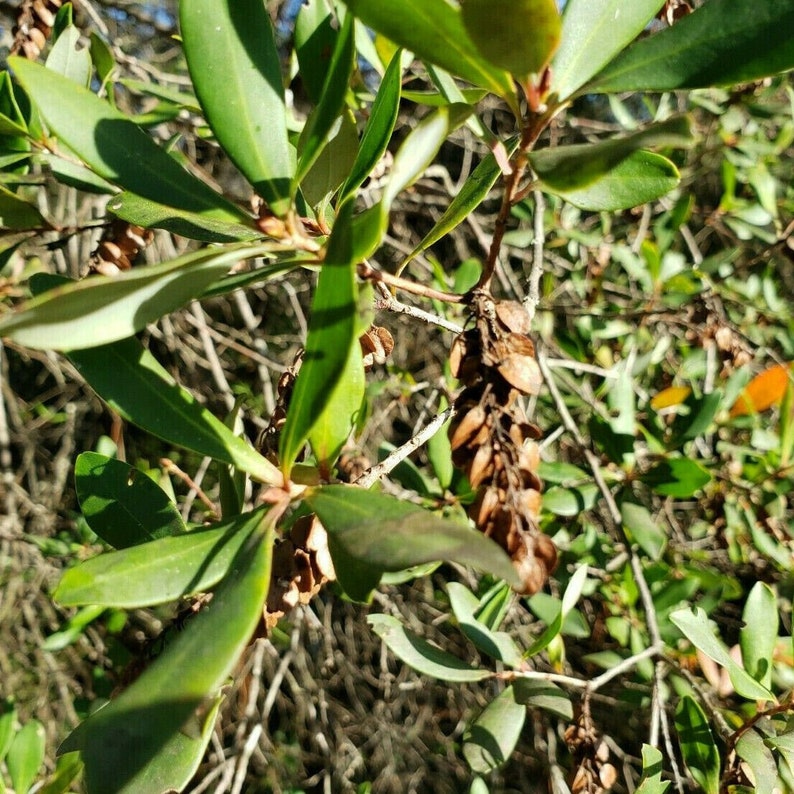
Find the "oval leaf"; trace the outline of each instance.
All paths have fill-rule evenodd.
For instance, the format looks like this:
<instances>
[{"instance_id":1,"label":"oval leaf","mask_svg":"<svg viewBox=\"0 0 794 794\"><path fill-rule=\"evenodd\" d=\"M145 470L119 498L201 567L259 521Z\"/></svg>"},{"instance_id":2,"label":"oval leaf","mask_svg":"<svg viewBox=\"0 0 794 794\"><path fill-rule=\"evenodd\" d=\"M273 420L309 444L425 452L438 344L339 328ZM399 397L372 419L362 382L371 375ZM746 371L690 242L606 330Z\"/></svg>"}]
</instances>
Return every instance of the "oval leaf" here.
<instances>
[{"instance_id":1,"label":"oval leaf","mask_svg":"<svg viewBox=\"0 0 794 794\"><path fill-rule=\"evenodd\" d=\"M375 614L367 616L367 621L374 631L397 657L419 672L440 680L460 683L478 681L493 676L492 671L472 668L460 659L438 648L404 627L397 619L388 615Z\"/></svg>"},{"instance_id":2,"label":"oval leaf","mask_svg":"<svg viewBox=\"0 0 794 794\"><path fill-rule=\"evenodd\" d=\"M179 4L181 30L186 59L196 93L207 121L225 152L277 215L284 215L290 207L289 188L293 168L287 135L286 113L280 59L275 43L270 16L262 0L191 0Z\"/></svg>"},{"instance_id":3,"label":"oval leaf","mask_svg":"<svg viewBox=\"0 0 794 794\"><path fill-rule=\"evenodd\" d=\"M769 690L772 684L772 674L773 658L778 636L779 619L777 601L774 591L765 583L757 582L749 593L742 616L744 624L740 631L740 643L744 669L757 681Z\"/></svg>"},{"instance_id":4,"label":"oval leaf","mask_svg":"<svg viewBox=\"0 0 794 794\"><path fill-rule=\"evenodd\" d=\"M473 771L480 773L487 773L497 769L505 763L513 753L523 728L527 710L525 706L516 702L513 687L509 686L498 695L469 727L463 737L463 754Z\"/></svg>"},{"instance_id":5,"label":"oval leaf","mask_svg":"<svg viewBox=\"0 0 794 794\"><path fill-rule=\"evenodd\" d=\"M713 478L709 472L695 461L688 458L671 458L661 462L642 475L641 480L656 492L662 495L682 499L690 498Z\"/></svg>"},{"instance_id":6,"label":"oval leaf","mask_svg":"<svg viewBox=\"0 0 794 794\"><path fill-rule=\"evenodd\" d=\"M45 757L45 733L44 726L36 719L27 721L13 738L5 760L14 791L19 792L28 792L39 771Z\"/></svg>"},{"instance_id":7,"label":"oval leaf","mask_svg":"<svg viewBox=\"0 0 794 794\"><path fill-rule=\"evenodd\" d=\"M720 766L719 752L713 737L703 710L695 700L689 696L683 696L676 710L675 722L683 758L687 768L705 794L719 794Z\"/></svg>"},{"instance_id":8,"label":"oval leaf","mask_svg":"<svg viewBox=\"0 0 794 794\"><path fill-rule=\"evenodd\" d=\"M742 392L730 410L730 418L761 412L781 402L786 390L791 382L791 364L779 364L765 370L754 377Z\"/></svg>"},{"instance_id":9,"label":"oval leaf","mask_svg":"<svg viewBox=\"0 0 794 794\"><path fill-rule=\"evenodd\" d=\"M103 540L115 548L120 549L168 536L182 534L187 529L176 506L162 489L148 476L126 463L97 453L85 452L78 456L75 465L75 485L77 497L84 516L91 529Z\"/></svg>"},{"instance_id":10,"label":"oval leaf","mask_svg":"<svg viewBox=\"0 0 794 794\"><path fill-rule=\"evenodd\" d=\"M233 669L259 621L269 585L273 538L272 528L260 512L263 533L255 532L234 560L230 573L215 593L209 608L199 613L183 632L177 634L158 659L120 696L95 713L67 738L58 752L80 750L85 766L87 788L90 794L160 794L168 789L180 790L187 784L200 759L212 726L207 727L206 699L211 696L210 713L216 704L215 693ZM198 739L189 738L200 731ZM204 706L204 714L196 712Z\"/></svg>"},{"instance_id":11,"label":"oval leaf","mask_svg":"<svg viewBox=\"0 0 794 794\"><path fill-rule=\"evenodd\" d=\"M55 599L65 606L96 605L124 608L135 608L170 602L189 594L209 590L225 576L239 551L262 522L265 509L261 509L211 527L175 536L165 537L118 551L101 554L66 570L55 592Z\"/></svg>"}]
</instances>

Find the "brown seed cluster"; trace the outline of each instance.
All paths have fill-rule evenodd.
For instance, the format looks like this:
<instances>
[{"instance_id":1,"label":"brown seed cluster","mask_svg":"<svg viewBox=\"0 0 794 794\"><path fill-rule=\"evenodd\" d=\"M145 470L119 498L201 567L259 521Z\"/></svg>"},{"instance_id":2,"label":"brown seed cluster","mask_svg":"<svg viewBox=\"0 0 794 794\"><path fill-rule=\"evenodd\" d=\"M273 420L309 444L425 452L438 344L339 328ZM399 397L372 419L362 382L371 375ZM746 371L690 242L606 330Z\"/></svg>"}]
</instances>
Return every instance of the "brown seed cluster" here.
<instances>
[{"instance_id":1,"label":"brown seed cluster","mask_svg":"<svg viewBox=\"0 0 794 794\"><path fill-rule=\"evenodd\" d=\"M564 738L573 756L575 763L571 785L571 794L604 794L612 789L617 781L617 769L609 762L610 751L606 742L599 734L594 725L590 716L589 707L585 704L577 722L566 729Z\"/></svg>"},{"instance_id":2,"label":"brown seed cluster","mask_svg":"<svg viewBox=\"0 0 794 794\"><path fill-rule=\"evenodd\" d=\"M107 226L96 249L91 256L88 273L114 276L123 271L130 269L139 252L153 240L154 235L152 231L116 218Z\"/></svg>"},{"instance_id":3,"label":"brown seed cluster","mask_svg":"<svg viewBox=\"0 0 794 794\"><path fill-rule=\"evenodd\" d=\"M30 60L36 60L44 47L51 33L57 12L63 4L63 0L23 0L17 11L16 24L13 30L14 41L9 54L20 55Z\"/></svg>"},{"instance_id":4,"label":"brown seed cluster","mask_svg":"<svg viewBox=\"0 0 794 794\"><path fill-rule=\"evenodd\" d=\"M497 542L510 556L522 580L524 594L533 594L541 588L556 565L557 553L552 541L538 529L541 483L537 473L539 457L536 441L541 434L537 426L529 422L518 397L538 393L541 381L540 370L534 356L534 347L529 337L529 318L522 306L514 301L495 301L487 294L474 291L470 304L475 320L474 325L455 339L451 352L451 373L460 379L465 387L455 402L456 412L449 429L453 463L465 471L477 496L468 513L480 531Z\"/></svg>"}]
</instances>

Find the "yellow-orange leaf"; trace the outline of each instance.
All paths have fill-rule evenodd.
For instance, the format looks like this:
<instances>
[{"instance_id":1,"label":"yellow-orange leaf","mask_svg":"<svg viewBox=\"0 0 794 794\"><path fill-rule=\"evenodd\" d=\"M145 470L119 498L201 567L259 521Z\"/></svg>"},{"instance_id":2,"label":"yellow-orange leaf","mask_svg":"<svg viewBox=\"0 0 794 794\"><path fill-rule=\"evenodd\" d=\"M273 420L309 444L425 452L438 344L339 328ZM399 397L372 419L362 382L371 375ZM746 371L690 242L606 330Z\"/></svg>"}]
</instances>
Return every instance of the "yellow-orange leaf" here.
<instances>
[{"instance_id":1,"label":"yellow-orange leaf","mask_svg":"<svg viewBox=\"0 0 794 794\"><path fill-rule=\"evenodd\" d=\"M650 405L653 410L659 411L663 409L682 404L687 399L691 392L691 388L684 386L673 386L662 390L651 399Z\"/></svg>"},{"instance_id":2,"label":"yellow-orange leaf","mask_svg":"<svg viewBox=\"0 0 794 794\"><path fill-rule=\"evenodd\" d=\"M782 400L791 378L791 364L780 364L769 368L760 373L751 380L737 399L730 411L730 418L761 412L778 403Z\"/></svg>"}]
</instances>

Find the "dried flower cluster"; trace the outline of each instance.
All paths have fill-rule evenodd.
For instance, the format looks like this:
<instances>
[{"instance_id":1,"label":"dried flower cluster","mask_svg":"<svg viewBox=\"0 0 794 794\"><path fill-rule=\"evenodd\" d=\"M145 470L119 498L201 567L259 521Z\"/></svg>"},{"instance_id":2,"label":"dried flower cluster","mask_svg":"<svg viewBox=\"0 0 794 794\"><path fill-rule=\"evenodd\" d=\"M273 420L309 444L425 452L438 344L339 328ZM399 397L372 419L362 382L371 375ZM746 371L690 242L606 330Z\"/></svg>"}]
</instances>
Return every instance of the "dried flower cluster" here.
<instances>
[{"instance_id":1,"label":"dried flower cluster","mask_svg":"<svg viewBox=\"0 0 794 794\"><path fill-rule=\"evenodd\" d=\"M10 53L20 55L30 60L36 60L44 47L52 31L56 15L64 0L24 0L17 9L16 24L13 30L14 40Z\"/></svg>"},{"instance_id":2,"label":"dried flower cluster","mask_svg":"<svg viewBox=\"0 0 794 794\"><path fill-rule=\"evenodd\" d=\"M151 230L116 218L107 226L98 245L96 250L92 253L89 265L89 273L113 276L131 268L138 253L152 241L154 236Z\"/></svg>"},{"instance_id":3,"label":"dried flower cluster","mask_svg":"<svg viewBox=\"0 0 794 794\"><path fill-rule=\"evenodd\" d=\"M566 729L564 738L573 756L575 764L571 786L571 794L603 794L611 790L617 781L617 771L609 761L610 751L606 741L598 733L590 717L589 708L585 704L577 722Z\"/></svg>"},{"instance_id":4,"label":"dried flower cluster","mask_svg":"<svg viewBox=\"0 0 794 794\"><path fill-rule=\"evenodd\" d=\"M537 393L542 380L529 333L529 318L521 305L511 301L497 302L483 292L474 291L470 304L475 320L474 325L456 339L451 350L451 370L465 387L455 402L456 414L448 430L454 464L465 471L478 495L468 512L479 529L498 543L510 556L522 580L524 594L535 593L541 588L556 565L557 553L552 541L538 529L541 483L537 473L539 457L536 441L540 436L539 428L528 421L518 397Z\"/></svg>"}]
</instances>

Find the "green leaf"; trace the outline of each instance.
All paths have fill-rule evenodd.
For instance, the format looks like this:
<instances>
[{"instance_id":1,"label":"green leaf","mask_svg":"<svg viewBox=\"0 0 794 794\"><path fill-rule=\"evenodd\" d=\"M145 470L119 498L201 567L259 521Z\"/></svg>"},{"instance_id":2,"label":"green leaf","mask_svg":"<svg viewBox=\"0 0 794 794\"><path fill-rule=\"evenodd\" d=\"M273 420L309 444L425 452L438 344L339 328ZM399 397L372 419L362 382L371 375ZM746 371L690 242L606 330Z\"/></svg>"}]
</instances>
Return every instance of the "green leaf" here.
<instances>
[{"instance_id":1,"label":"green leaf","mask_svg":"<svg viewBox=\"0 0 794 794\"><path fill-rule=\"evenodd\" d=\"M7 336L26 346L40 349L71 350L94 347L126 338L140 331L149 323L182 306L227 272L234 262L266 253L267 247L242 245L212 248L192 252L169 262L131 269L115 276L98 276L58 287L28 301L16 311L0 320L0 336Z\"/></svg>"},{"instance_id":2,"label":"green leaf","mask_svg":"<svg viewBox=\"0 0 794 794\"><path fill-rule=\"evenodd\" d=\"M8 189L0 185L0 229L17 230L26 230L30 229L43 230L51 228L49 223L44 218L36 207L20 198Z\"/></svg>"},{"instance_id":3,"label":"green leaf","mask_svg":"<svg viewBox=\"0 0 794 794\"><path fill-rule=\"evenodd\" d=\"M398 571L424 562L445 561L469 565L518 585L518 577L508 557L498 545L475 530L464 525L438 516L426 510L396 498L369 492L354 486L328 485L311 489L304 499L318 515L329 536L329 546L342 587L349 593L348 586L355 587L355 582L345 578L336 563L337 554L341 553L380 571Z\"/></svg>"},{"instance_id":4,"label":"green leaf","mask_svg":"<svg viewBox=\"0 0 794 794\"><path fill-rule=\"evenodd\" d=\"M472 770L479 773L489 773L503 765L513 753L523 728L527 710L525 706L516 702L512 685L508 686L491 702L468 728L463 736L463 754Z\"/></svg>"},{"instance_id":5,"label":"green leaf","mask_svg":"<svg viewBox=\"0 0 794 794\"><path fill-rule=\"evenodd\" d=\"M672 434L674 438L670 445L680 445L701 435L707 431L722 403L722 394L721 390L716 390L697 398L692 392L687 396L683 404L688 412L676 416L672 428Z\"/></svg>"},{"instance_id":6,"label":"green leaf","mask_svg":"<svg viewBox=\"0 0 794 794\"><path fill-rule=\"evenodd\" d=\"M643 31L647 24L664 4L664 0L633 0L629 3L619 0L567 0L563 14L561 42L552 62L551 93L557 95L558 100L565 100L608 63L619 52Z\"/></svg>"},{"instance_id":7,"label":"green leaf","mask_svg":"<svg viewBox=\"0 0 794 794\"><path fill-rule=\"evenodd\" d=\"M538 654L543 650L559 635L566 617L573 609L581 596L587 577L587 565L581 565L571 577L562 599L560 610L556 617L533 643L523 656L528 657Z\"/></svg>"},{"instance_id":8,"label":"green leaf","mask_svg":"<svg viewBox=\"0 0 794 794\"><path fill-rule=\"evenodd\" d=\"M570 517L575 516L593 507L600 493L597 486L592 483L587 483L581 486L572 488L564 488L556 485L543 494L543 509L556 515Z\"/></svg>"},{"instance_id":9,"label":"green leaf","mask_svg":"<svg viewBox=\"0 0 794 794\"><path fill-rule=\"evenodd\" d=\"M316 105L320 102L329 65L336 45L338 34L337 23L329 8L327 0L303 0L297 16L294 32L294 47L298 62L300 78L311 102Z\"/></svg>"},{"instance_id":10,"label":"green leaf","mask_svg":"<svg viewBox=\"0 0 794 794\"><path fill-rule=\"evenodd\" d=\"M56 652L65 648L72 644L85 634L85 628L107 611L104 606L93 605L81 608L63 624L61 629L47 636L40 646L43 651Z\"/></svg>"},{"instance_id":11,"label":"green leaf","mask_svg":"<svg viewBox=\"0 0 794 794\"><path fill-rule=\"evenodd\" d=\"M667 538L664 532L653 518L645 506L629 502L623 502L620 506L620 510L624 528L627 532L630 540L637 544L648 557L655 561L659 560L664 550Z\"/></svg>"},{"instance_id":12,"label":"green leaf","mask_svg":"<svg viewBox=\"0 0 794 794\"><path fill-rule=\"evenodd\" d=\"M32 719L24 724L14 737L8 751L5 761L14 791L23 794L27 793L37 776L44 760L45 752L45 732L44 727L39 721Z\"/></svg>"},{"instance_id":13,"label":"green leaf","mask_svg":"<svg viewBox=\"0 0 794 794\"><path fill-rule=\"evenodd\" d=\"M394 617L382 614L372 614L367 616L367 621L375 632L398 658L419 672L439 680L459 683L479 681L492 676L492 671L472 668L460 659L436 647L406 628Z\"/></svg>"},{"instance_id":14,"label":"green leaf","mask_svg":"<svg viewBox=\"0 0 794 794\"><path fill-rule=\"evenodd\" d=\"M11 700L5 699L0 702L0 765L6 756L14 737L18 716L17 711Z\"/></svg>"},{"instance_id":15,"label":"green leaf","mask_svg":"<svg viewBox=\"0 0 794 794\"><path fill-rule=\"evenodd\" d=\"M327 137L325 144L300 185L300 193L309 206L318 208L321 213L322 208L343 184L351 172L359 147L358 131L354 114L348 108L343 108L342 113L335 121Z\"/></svg>"},{"instance_id":16,"label":"green leaf","mask_svg":"<svg viewBox=\"0 0 794 794\"><path fill-rule=\"evenodd\" d=\"M90 83L92 64L90 50L80 44L81 32L73 25L69 25L58 37L51 49L46 60L46 68L49 69L83 87L87 87Z\"/></svg>"},{"instance_id":17,"label":"green leaf","mask_svg":"<svg viewBox=\"0 0 794 794\"><path fill-rule=\"evenodd\" d=\"M90 36L90 56L97 73L101 86L105 86L110 79L116 67L115 57L112 50L106 41L99 36L95 31L91 31Z\"/></svg>"},{"instance_id":18,"label":"green leaf","mask_svg":"<svg viewBox=\"0 0 794 794\"><path fill-rule=\"evenodd\" d=\"M290 402L290 409L280 439L280 458L283 471L287 476L301 448L328 404L336 385L340 382L351 356L351 350L358 336L356 261L352 254L351 218L354 201L348 200L339 210L318 281L312 305L310 324L302 363Z\"/></svg>"},{"instance_id":19,"label":"green leaf","mask_svg":"<svg viewBox=\"0 0 794 794\"><path fill-rule=\"evenodd\" d=\"M228 573L239 551L261 525L267 508L261 508L253 512L192 532L166 537L113 552L106 552L68 569L64 574L54 594L55 599L64 606L97 605L129 609L171 602L186 595L209 590Z\"/></svg>"},{"instance_id":20,"label":"green leaf","mask_svg":"<svg viewBox=\"0 0 794 794\"><path fill-rule=\"evenodd\" d=\"M663 757L661 751L651 745L643 744L642 749L642 759L643 763L642 776L640 784L636 791L636 794L665 794L671 783L662 781L663 763Z\"/></svg>"},{"instance_id":21,"label":"green leaf","mask_svg":"<svg viewBox=\"0 0 794 794\"><path fill-rule=\"evenodd\" d=\"M754 786L754 794L774 794L782 791L778 774L777 765L773 753L765 743L761 735L755 730L751 729L743 733L736 744L736 754L749 765L752 775Z\"/></svg>"},{"instance_id":22,"label":"green leaf","mask_svg":"<svg viewBox=\"0 0 794 794\"><path fill-rule=\"evenodd\" d=\"M727 670L733 687L740 696L752 700L762 700L775 701L774 697L768 689L754 679L732 659L726 647L714 634L704 610L696 607L694 610L684 609L671 613L670 619L695 647Z\"/></svg>"},{"instance_id":23,"label":"green leaf","mask_svg":"<svg viewBox=\"0 0 794 794\"><path fill-rule=\"evenodd\" d=\"M641 480L659 494L676 498L685 499L691 497L713 478L709 472L694 460L687 458L671 458L661 462L642 475Z\"/></svg>"},{"instance_id":24,"label":"green leaf","mask_svg":"<svg viewBox=\"0 0 794 794\"><path fill-rule=\"evenodd\" d=\"M447 587L451 607L460 629L467 638L481 651L513 668L522 667L522 655L512 638L505 632L492 631L483 623L476 619L474 615L480 604L475 595L464 585L454 582L450 582Z\"/></svg>"},{"instance_id":25,"label":"green leaf","mask_svg":"<svg viewBox=\"0 0 794 794\"><path fill-rule=\"evenodd\" d=\"M482 57L463 26L460 10L445 0L346 0L346 4L355 15L367 25L398 45L411 51L424 60L436 64L474 84L486 88L515 106L516 97L512 79L507 72L494 67Z\"/></svg>"},{"instance_id":26,"label":"green leaf","mask_svg":"<svg viewBox=\"0 0 794 794\"><path fill-rule=\"evenodd\" d=\"M40 65L13 55L8 59L16 77L36 104L51 130L100 176L132 192L156 202L226 221L245 223L246 215L203 182L186 171L139 127L118 111L86 89Z\"/></svg>"},{"instance_id":27,"label":"green leaf","mask_svg":"<svg viewBox=\"0 0 794 794\"><path fill-rule=\"evenodd\" d=\"M674 25L646 39L638 41L614 60L582 90L593 93L633 91L663 91L747 82L794 68L794 54L790 34L794 26L794 6L787 2L759 2L755 0L710 0Z\"/></svg>"},{"instance_id":28,"label":"green leaf","mask_svg":"<svg viewBox=\"0 0 794 794\"><path fill-rule=\"evenodd\" d=\"M401 65L402 51L398 50L394 55L386 70L374 100L368 121L364 129L355 161L348 177L340 193L340 202L356 191L377 165L387 148L398 116L401 92L401 82L402 70Z\"/></svg>"},{"instance_id":29,"label":"green leaf","mask_svg":"<svg viewBox=\"0 0 794 794\"><path fill-rule=\"evenodd\" d=\"M109 182L96 174L92 170L81 164L49 152L40 152L34 157L35 161L41 163L51 170L56 179L64 184L87 192L103 194L113 194L117 192L117 188Z\"/></svg>"},{"instance_id":30,"label":"green leaf","mask_svg":"<svg viewBox=\"0 0 794 794\"><path fill-rule=\"evenodd\" d=\"M562 689L554 683L529 678L517 677L513 684L515 698L516 702L531 708L540 708L567 721L573 721L573 707L570 696Z\"/></svg>"},{"instance_id":31,"label":"green leaf","mask_svg":"<svg viewBox=\"0 0 794 794\"><path fill-rule=\"evenodd\" d=\"M719 752L710 730L706 716L697 702L689 696L684 696L679 703L675 715L675 722L684 761L690 773L705 794L719 794L720 764Z\"/></svg>"},{"instance_id":32,"label":"green leaf","mask_svg":"<svg viewBox=\"0 0 794 794\"><path fill-rule=\"evenodd\" d=\"M757 681L769 690L772 684L772 676L773 656L777 642L779 621L777 601L774 591L767 584L757 581L750 591L746 601L742 617L744 625L740 631L740 644L744 669Z\"/></svg>"},{"instance_id":33,"label":"green leaf","mask_svg":"<svg viewBox=\"0 0 794 794\"><path fill-rule=\"evenodd\" d=\"M75 489L82 512L91 529L103 540L119 550L162 537L184 533L187 529L176 506L162 489L149 477L127 463L92 452L85 452L78 456L75 465Z\"/></svg>"},{"instance_id":34,"label":"green leaf","mask_svg":"<svg viewBox=\"0 0 794 794\"><path fill-rule=\"evenodd\" d=\"M260 619L270 580L273 533L268 516L260 513L261 531L254 533L235 559L230 573L215 593L210 606L195 617L184 631L177 634L158 659L128 688L117 698L91 716L61 745L60 752L80 750L85 765L88 794L158 794L169 789L182 790L195 772L211 734L213 711L219 702L214 695L231 673Z\"/></svg>"},{"instance_id":35,"label":"green leaf","mask_svg":"<svg viewBox=\"0 0 794 794\"><path fill-rule=\"evenodd\" d=\"M209 242L227 242L248 241L260 238L264 235L249 222L245 224L226 220L220 220L196 213L158 203L129 192L123 192L108 201L107 209L120 219L147 228L160 228L191 239Z\"/></svg>"},{"instance_id":36,"label":"green leaf","mask_svg":"<svg viewBox=\"0 0 794 794\"><path fill-rule=\"evenodd\" d=\"M320 101L309 117L300 139L297 169L292 181L292 192L294 193L319 156L326 144L333 126L342 111L352 72L355 52L355 44L353 35L354 23L353 16L348 14L339 33L331 62L326 77Z\"/></svg>"},{"instance_id":37,"label":"green leaf","mask_svg":"<svg viewBox=\"0 0 794 794\"><path fill-rule=\"evenodd\" d=\"M583 188L570 191L559 191L548 189L542 182L540 187L548 192L555 193L572 205L588 211L617 211L641 205L665 196L679 184L680 176L678 169L671 161L661 155L641 150L630 155L605 175Z\"/></svg>"},{"instance_id":38,"label":"green leaf","mask_svg":"<svg viewBox=\"0 0 794 794\"><path fill-rule=\"evenodd\" d=\"M74 752L63 755L57 758L55 771L47 779L43 786L37 790L37 794L66 794L77 789L72 785L83 770L83 765L78 753Z\"/></svg>"},{"instance_id":39,"label":"green leaf","mask_svg":"<svg viewBox=\"0 0 794 794\"><path fill-rule=\"evenodd\" d=\"M269 14L262 0L192 0L179 4L181 29L184 49L195 90L208 122L222 148L276 215L284 215L290 207L290 182L294 169L287 134L286 112L280 62Z\"/></svg>"},{"instance_id":40,"label":"green leaf","mask_svg":"<svg viewBox=\"0 0 794 794\"><path fill-rule=\"evenodd\" d=\"M570 192L581 189L607 174L636 151L651 146L663 146L686 147L694 143L690 121L687 117L677 116L626 136L602 141L592 144L579 144L542 149L529 154L532 168L546 187L555 192Z\"/></svg>"},{"instance_id":41,"label":"green leaf","mask_svg":"<svg viewBox=\"0 0 794 794\"><path fill-rule=\"evenodd\" d=\"M97 394L125 419L162 439L234 466L262 482L278 485L284 481L277 469L244 440L238 437L175 382L168 373L141 344L137 339L131 338L109 345L71 352L70 359Z\"/></svg>"}]
</instances>

